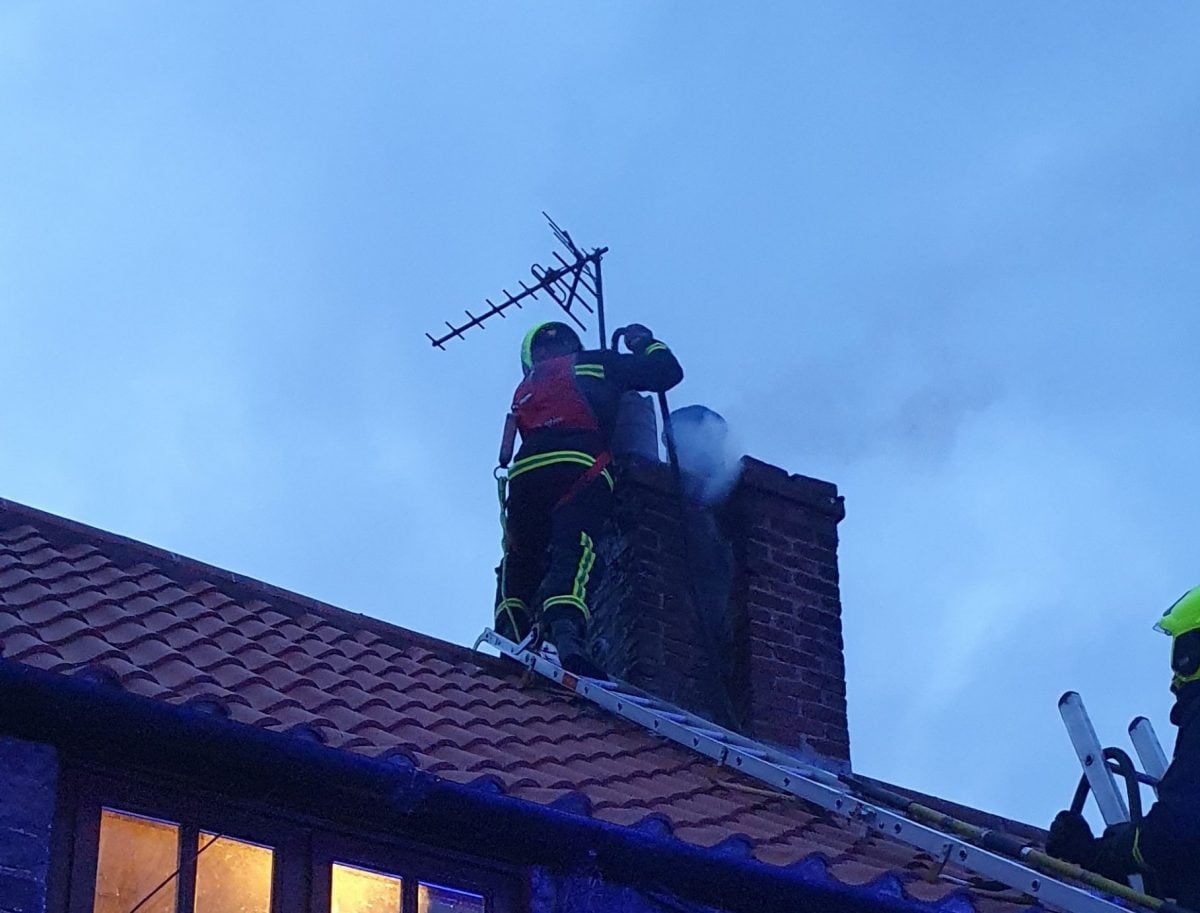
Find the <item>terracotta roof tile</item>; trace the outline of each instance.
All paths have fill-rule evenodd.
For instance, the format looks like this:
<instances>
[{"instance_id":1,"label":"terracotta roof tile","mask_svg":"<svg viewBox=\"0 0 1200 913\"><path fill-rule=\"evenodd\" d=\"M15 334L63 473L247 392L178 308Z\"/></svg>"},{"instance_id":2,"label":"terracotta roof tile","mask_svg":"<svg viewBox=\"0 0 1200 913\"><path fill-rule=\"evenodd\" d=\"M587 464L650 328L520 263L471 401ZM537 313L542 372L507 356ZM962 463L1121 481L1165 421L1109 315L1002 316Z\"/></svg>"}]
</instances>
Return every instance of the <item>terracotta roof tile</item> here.
<instances>
[{"instance_id":1,"label":"terracotta roof tile","mask_svg":"<svg viewBox=\"0 0 1200 913\"><path fill-rule=\"evenodd\" d=\"M173 690L152 679L131 678L122 681L122 686L132 693L156 699L168 699L176 694Z\"/></svg>"},{"instance_id":2,"label":"terracotta roof tile","mask_svg":"<svg viewBox=\"0 0 1200 913\"><path fill-rule=\"evenodd\" d=\"M98 635L86 631L77 636L69 639L57 647L58 656L73 668L87 666L99 659L120 658L124 655L120 649Z\"/></svg>"},{"instance_id":3,"label":"terracotta roof tile","mask_svg":"<svg viewBox=\"0 0 1200 913\"><path fill-rule=\"evenodd\" d=\"M68 612L63 606L63 612L56 617L50 622L38 625L37 629L40 637L47 643L53 645L60 644L72 638L89 633L94 629L85 620Z\"/></svg>"},{"instance_id":4,"label":"terracotta roof tile","mask_svg":"<svg viewBox=\"0 0 1200 913\"><path fill-rule=\"evenodd\" d=\"M3 646L3 655L7 658L15 659L21 661L28 661L29 657L39 654L48 654L57 658L57 650L40 638L25 631L19 631L0 634L0 642Z\"/></svg>"},{"instance_id":5,"label":"terracotta roof tile","mask_svg":"<svg viewBox=\"0 0 1200 913\"><path fill-rule=\"evenodd\" d=\"M236 663L227 663L210 668L209 674L223 693L241 694L243 687L253 681L266 687L266 683L254 672Z\"/></svg>"},{"instance_id":6,"label":"terracotta roof tile","mask_svg":"<svg viewBox=\"0 0 1200 913\"><path fill-rule=\"evenodd\" d=\"M113 673L120 684L124 686L127 681L133 678L140 678L153 681L155 677L144 669L131 663L125 655L119 656L109 656L98 663Z\"/></svg>"},{"instance_id":7,"label":"terracotta roof tile","mask_svg":"<svg viewBox=\"0 0 1200 913\"><path fill-rule=\"evenodd\" d=\"M30 581L38 580L36 576L31 570L19 563L19 559L14 556L10 556L11 563L0 574L0 593L16 588Z\"/></svg>"},{"instance_id":8,"label":"terracotta roof tile","mask_svg":"<svg viewBox=\"0 0 1200 913\"><path fill-rule=\"evenodd\" d=\"M624 826L666 833L722 854L752 856L768 864L808 866L851 884L875 883L931 902L962 894L988 913L1009 913L1020 900L1015 893L992 896L933 878L938 869L930 857L789 798L765 796L762 789L703 758L540 682L524 681L523 669L257 584L95 531L41 517L31 526L21 508L0 508L0 647L3 657L65 674L100 674L134 694L179 704L220 709L233 721L314 738L339 749L380 757L397 757L447 779ZM130 553L146 559L129 564Z\"/></svg>"},{"instance_id":9,"label":"terracotta roof tile","mask_svg":"<svg viewBox=\"0 0 1200 913\"><path fill-rule=\"evenodd\" d=\"M25 526L16 529L11 532L9 537L4 540L6 544L6 550L18 555L34 551L42 546L45 541L40 536L35 528L29 526Z\"/></svg>"}]
</instances>

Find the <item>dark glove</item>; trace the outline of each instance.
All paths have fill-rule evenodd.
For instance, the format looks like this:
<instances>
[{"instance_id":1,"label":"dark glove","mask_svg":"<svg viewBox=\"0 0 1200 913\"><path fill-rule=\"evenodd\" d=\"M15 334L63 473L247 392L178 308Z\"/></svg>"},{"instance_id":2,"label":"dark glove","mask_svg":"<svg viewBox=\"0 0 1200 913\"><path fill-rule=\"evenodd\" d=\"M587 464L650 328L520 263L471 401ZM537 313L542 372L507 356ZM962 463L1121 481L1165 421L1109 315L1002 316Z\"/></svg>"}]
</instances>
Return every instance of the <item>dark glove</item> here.
<instances>
[{"instance_id":1,"label":"dark glove","mask_svg":"<svg viewBox=\"0 0 1200 913\"><path fill-rule=\"evenodd\" d=\"M1079 865L1095 873L1120 882L1125 882L1127 875L1139 871L1132 853L1136 830L1132 824L1125 823L1109 826L1099 840L1094 836L1088 823L1079 813L1062 810L1055 818L1050 828L1046 848L1048 854Z\"/></svg>"},{"instance_id":2,"label":"dark glove","mask_svg":"<svg viewBox=\"0 0 1200 913\"><path fill-rule=\"evenodd\" d=\"M647 347L653 340L653 335L650 329L641 324L633 323L623 328L620 332L624 337L626 345L631 352L639 353Z\"/></svg>"},{"instance_id":3,"label":"dark glove","mask_svg":"<svg viewBox=\"0 0 1200 913\"><path fill-rule=\"evenodd\" d=\"M1111 879L1124 882L1127 876L1142 871L1134 856L1134 848L1137 836L1137 828L1131 823L1125 822L1109 826L1096 843L1096 854L1091 869L1096 872Z\"/></svg>"},{"instance_id":4,"label":"dark glove","mask_svg":"<svg viewBox=\"0 0 1200 913\"><path fill-rule=\"evenodd\" d=\"M1046 854L1087 867L1093 861L1097 850L1097 842L1087 821L1078 813L1066 810L1057 814L1051 825L1046 845Z\"/></svg>"}]
</instances>

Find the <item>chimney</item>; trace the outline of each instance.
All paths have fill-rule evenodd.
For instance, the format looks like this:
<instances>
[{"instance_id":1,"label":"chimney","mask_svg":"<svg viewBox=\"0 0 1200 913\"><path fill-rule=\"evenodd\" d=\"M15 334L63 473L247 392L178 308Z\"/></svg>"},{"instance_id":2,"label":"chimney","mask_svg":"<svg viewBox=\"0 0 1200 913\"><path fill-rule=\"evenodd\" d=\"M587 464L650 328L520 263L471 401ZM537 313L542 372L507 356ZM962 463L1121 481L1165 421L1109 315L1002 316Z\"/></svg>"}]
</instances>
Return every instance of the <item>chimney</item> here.
<instances>
[{"instance_id":1,"label":"chimney","mask_svg":"<svg viewBox=\"0 0 1200 913\"><path fill-rule=\"evenodd\" d=\"M685 539L680 502L669 465L626 457L618 468L618 496L611 529L599 548L606 567L594 604L593 631L598 652L611 674L660 697L788 751L833 768L848 770L849 756L837 558L837 525L845 514L836 486L746 458L741 478L726 501L713 511L687 506L689 535Z\"/></svg>"}]
</instances>

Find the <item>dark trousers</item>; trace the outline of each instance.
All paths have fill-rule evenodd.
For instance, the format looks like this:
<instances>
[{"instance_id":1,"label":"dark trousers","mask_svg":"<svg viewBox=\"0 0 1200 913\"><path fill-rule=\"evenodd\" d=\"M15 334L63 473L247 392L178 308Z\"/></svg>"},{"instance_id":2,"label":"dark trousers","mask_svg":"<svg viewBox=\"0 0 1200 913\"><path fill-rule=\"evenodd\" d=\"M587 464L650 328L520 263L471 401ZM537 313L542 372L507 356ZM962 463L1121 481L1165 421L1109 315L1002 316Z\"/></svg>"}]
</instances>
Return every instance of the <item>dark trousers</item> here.
<instances>
[{"instance_id":1,"label":"dark trousers","mask_svg":"<svg viewBox=\"0 0 1200 913\"><path fill-rule=\"evenodd\" d=\"M520 641L535 621L547 627L560 619L570 620L582 632L590 619L589 592L596 584L599 569L594 547L613 504L609 480L599 475L582 485L578 484L587 469L570 463L552 465L526 472L511 481L507 501L504 557L500 568L495 630Z\"/></svg>"}]
</instances>

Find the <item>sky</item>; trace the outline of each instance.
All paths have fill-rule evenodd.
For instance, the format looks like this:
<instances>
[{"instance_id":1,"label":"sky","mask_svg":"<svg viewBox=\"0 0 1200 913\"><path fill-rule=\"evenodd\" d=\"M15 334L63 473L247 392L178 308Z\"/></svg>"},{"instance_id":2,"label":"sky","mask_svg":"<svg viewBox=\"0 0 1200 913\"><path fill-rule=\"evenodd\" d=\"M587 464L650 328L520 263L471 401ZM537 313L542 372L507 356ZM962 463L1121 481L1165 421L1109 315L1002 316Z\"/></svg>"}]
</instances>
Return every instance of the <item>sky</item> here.
<instances>
[{"instance_id":1,"label":"sky","mask_svg":"<svg viewBox=\"0 0 1200 913\"><path fill-rule=\"evenodd\" d=\"M847 504L840 549L852 756L858 771L1041 825L1069 801L1079 770L1054 705L1065 689L1080 690L1106 743L1123 743L1126 723L1145 712L1170 748L1168 641L1150 629L1160 612L1200 578L1194 540L1200 419L1194 350L1200 334L1200 8L1187 4L1051 3L548 3L5 3L0 8L0 385L0 495L459 643L470 644L489 619L499 540L492 469L525 329L547 313L533 309L437 352L423 336L521 279L554 248L544 209L586 246L604 245L609 326L637 319L670 344L688 373L672 402L702 402L725 415L752 456L838 484Z\"/></svg>"}]
</instances>

